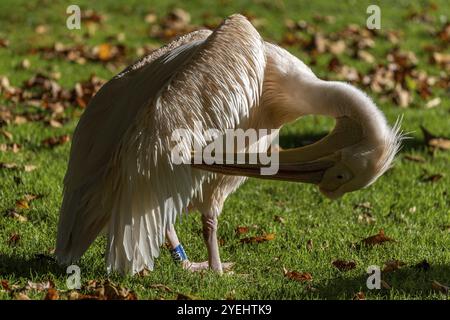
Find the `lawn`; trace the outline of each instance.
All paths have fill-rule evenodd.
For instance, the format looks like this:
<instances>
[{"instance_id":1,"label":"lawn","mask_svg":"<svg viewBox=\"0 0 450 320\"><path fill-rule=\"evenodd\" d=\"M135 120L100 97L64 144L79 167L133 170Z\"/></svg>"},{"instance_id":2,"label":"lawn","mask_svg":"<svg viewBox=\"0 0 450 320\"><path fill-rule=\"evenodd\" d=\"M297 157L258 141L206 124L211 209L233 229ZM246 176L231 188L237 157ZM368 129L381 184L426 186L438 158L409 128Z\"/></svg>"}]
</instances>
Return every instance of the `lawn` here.
<instances>
[{"instance_id":1,"label":"lawn","mask_svg":"<svg viewBox=\"0 0 450 320\"><path fill-rule=\"evenodd\" d=\"M1 0L0 5L0 78L7 76L11 87L24 88L24 83L37 74L45 75L48 83L56 83L74 96L60 104L47 105L38 99L17 99L0 89L0 281L0 299L34 298L41 299L47 295L46 281L54 285L61 298L67 298L66 271L54 262L52 255L55 243L57 219L62 196L62 182L66 170L70 146L69 139L83 110L83 103L72 89L93 75L108 80L141 55L167 42L172 35L195 26L214 26L231 13L240 12L249 17L265 39L282 45L305 62L321 78L351 81L372 96L392 124L403 115L402 128L409 135L393 167L372 186L334 201L323 198L312 185L250 179L226 201L219 223L219 235L222 260L236 262L232 272L220 276L212 272L191 273L174 264L167 249L163 249L154 271L135 276L107 275L104 261L105 239L100 237L79 262L84 293L89 291L88 285L109 279L116 285L132 290L139 299L175 299L180 297L204 299L351 299L355 297L370 299L447 299L450 282L450 152L445 139L439 147L429 145L420 128L424 127L438 137L450 137L449 40L441 31L450 17L450 7L446 0L420 1L282 1L278 0L230 1L142 1L77 1L85 15L81 30L67 30L66 25L66 9L73 1L23 1ZM307 117L282 128L281 145L286 148L301 145L323 136L334 125L329 118ZM177 224L179 236L191 260L202 261L208 259L201 234L200 214L194 213ZM363 76L406 56L406 61L396 63L405 70L402 90L395 92L364 84ZM381 7L381 31L365 34L366 8L374 2ZM372 264L386 270L382 273L383 285L381 289L370 290L366 287L367 269ZM191 16L177 31L163 25L174 8L182 9ZM360 241L381 231L394 240L375 245L364 245ZM253 244L241 243L241 238L275 234L274 240ZM68 48L81 47L81 57L70 59L76 52L54 50L56 42ZM332 263L338 260L354 262L348 270L340 270ZM295 281L292 271L312 277L306 281ZM331 46L339 40L344 41L344 50ZM237 233L237 227L248 227L248 233ZM40 91L39 85L30 85L29 92ZM431 79L424 86L420 73ZM330 66L334 56L339 61L337 67ZM317 41L325 41L327 49L321 49ZM360 76L359 81L351 78L354 72ZM356 48L364 41L370 43L362 48Z\"/></svg>"}]
</instances>

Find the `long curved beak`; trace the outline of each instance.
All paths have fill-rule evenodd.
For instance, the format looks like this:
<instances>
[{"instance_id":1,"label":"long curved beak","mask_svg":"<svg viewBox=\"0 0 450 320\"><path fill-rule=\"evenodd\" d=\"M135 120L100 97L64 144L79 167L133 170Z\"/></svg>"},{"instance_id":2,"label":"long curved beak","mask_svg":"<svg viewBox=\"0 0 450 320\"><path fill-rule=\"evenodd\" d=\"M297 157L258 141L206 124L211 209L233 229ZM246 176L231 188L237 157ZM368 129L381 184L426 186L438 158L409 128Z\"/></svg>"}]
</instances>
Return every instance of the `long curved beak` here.
<instances>
[{"instance_id":1,"label":"long curved beak","mask_svg":"<svg viewBox=\"0 0 450 320\"><path fill-rule=\"evenodd\" d=\"M192 158L193 162L192 166L198 169L230 175L254 177L264 179L270 179L319 184L322 180L325 171L336 164L340 160L341 154L340 150L345 147L352 145L360 141L363 135L361 125L354 120L345 116L336 118L336 125L332 132L320 140L312 144L297 148L278 151L278 156L272 157L273 162L269 164L253 163L249 161L251 154L246 153L222 154L218 157L214 155L214 160L208 159L198 159L193 153ZM278 170L268 170L269 166ZM240 154L241 163L233 159L239 159ZM228 162L228 154L232 160ZM272 174L267 174L267 172L272 172ZM253 159L259 159L259 156Z\"/></svg>"},{"instance_id":2,"label":"long curved beak","mask_svg":"<svg viewBox=\"0 0 450 320\"><path fill-rule=\"evenodd\" d=\"M250 164L246 161L242 164L236 163L227 164L225 160L220 163L209 161L202 161L202 163L192 164L194 168L227 175L252 177L256 178L307 183L318 184L320 183L326 170L334 165L336 161L335 156L328 156L312 161L295 161L295 152L292 153L293 150L279 151L279 157L269 164L264 165L260 163ZM245 154L247 160L250 154ZM272 174L268 174L268 172L272 171ZM271 168L276 170L267 170ZM263 174L265 168L266 174Z\"/></svg>"}]
</instances>

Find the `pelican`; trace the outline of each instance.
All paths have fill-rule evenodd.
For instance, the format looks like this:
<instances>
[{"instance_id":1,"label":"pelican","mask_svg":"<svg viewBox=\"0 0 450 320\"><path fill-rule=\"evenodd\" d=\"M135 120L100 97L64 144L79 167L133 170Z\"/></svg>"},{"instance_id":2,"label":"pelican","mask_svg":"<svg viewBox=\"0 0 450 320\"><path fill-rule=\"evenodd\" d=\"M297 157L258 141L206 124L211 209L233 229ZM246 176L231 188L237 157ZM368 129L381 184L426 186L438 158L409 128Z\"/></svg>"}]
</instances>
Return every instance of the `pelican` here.
<instances>
[{"instance_id":1,"label":"pelican","mask_svg":"<svg viewBox=\"0 0 450 320\"><path fill-rule=\"evenodd\" d=\"M221 262L217 239L218 217L228 196L249 177L266 178L316 184L324 196L335 199L349 192L369 186L390 167L399 149L402 138L398 122L390 128L383 114L369 97L354 86L342 82L321 80L301 61L279 46L264 41L246 17L236 14L229 17L215 30L199 30L180 37L131 65L105 84L93 98L82 115L74 133L68 166L64 181L63 200L60 212L55 253L59 263L66 265L77 261L102 231L107 233L106 270L132 275L146 268L152 270L162 244L167 241L174 257L186 269L195 271L209 268L221 274L228 265ZM170 154L173 147L172 133L179 128L193 130L196 123L223 132L229 129L276 129L305 115L320 115L332 117L336 120L335 128L324 138L308 146L278 151L279 171L270 177L260 174L261 164L209 164L205 163L174 165ZM183 213L195 209L202 214L203 235L208 254L208 261L196 263L190 262L176 234L174 223ZM204 137L194 135L196 142L205 146ZM191 154L193 146L186 144L185 151ZM275 136L268 135L262 138L270 142Z\"/></svg>"}]
</instances>

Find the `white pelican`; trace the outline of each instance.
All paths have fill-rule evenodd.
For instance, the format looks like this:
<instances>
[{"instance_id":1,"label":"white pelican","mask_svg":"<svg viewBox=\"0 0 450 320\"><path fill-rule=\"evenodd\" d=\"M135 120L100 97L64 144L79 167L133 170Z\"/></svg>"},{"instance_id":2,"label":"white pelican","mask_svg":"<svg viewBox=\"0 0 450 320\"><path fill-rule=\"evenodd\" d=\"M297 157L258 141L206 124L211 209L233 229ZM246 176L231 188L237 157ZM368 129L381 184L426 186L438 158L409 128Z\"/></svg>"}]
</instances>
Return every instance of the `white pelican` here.
<instances>
[{"instance_id":1,"label":"white pelican","mask_svg":"<svg viewBox=\"0 0 450 320\"><path fill-rule=\"evenodd\" d=\"M232 15L214 31L202 30L185 35L136 62L105 84L88 105L74 133L68 168L64 182L64 195L58 228L56 255L60 264L69 264L79 259L104 228L109 233L106 258L108 269L126 273L135 273L147 268L152 270L161 245L167 238L177 259L182 260L185 268L193 270L209 268L221 273L224 267L220 259L216 234L219 216L226 198L246 180L246 176L259 176L259 165L173 165L170 158L172 132L179 128L192 128L195 120L205 127L221 130L237 128L278 128L305 115L324 115L336 118L336 126L328 136L311 145L279 152L279 173L269 178L314 183L318 185L321 193L330 198L338 198L344 194L370 185L390 167L401 141L398 125L389 127L382 113L367 95L347 83L320 80L305 64L282 48L264 41L248 20L240 15ZM208 262L190 263L179 242L172 224L188 207L198 209L202 215L203 233L208 252ZM205 144L201 137L194 137L201 144Z\"/></svg>"}]
</instances>

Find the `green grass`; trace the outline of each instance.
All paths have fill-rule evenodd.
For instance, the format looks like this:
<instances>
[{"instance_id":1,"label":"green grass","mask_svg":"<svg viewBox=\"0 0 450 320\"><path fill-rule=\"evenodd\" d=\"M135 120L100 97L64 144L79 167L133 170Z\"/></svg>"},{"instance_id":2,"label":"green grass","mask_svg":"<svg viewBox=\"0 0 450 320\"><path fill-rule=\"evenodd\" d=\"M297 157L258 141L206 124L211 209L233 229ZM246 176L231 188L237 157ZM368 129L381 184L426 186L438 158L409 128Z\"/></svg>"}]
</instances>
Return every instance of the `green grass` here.
<instances>
[{"instance_id":1,"label":"green grass","mask_svg":"<svg viewBox=\"0 0 450 320\"><path fill-rule=\"evenodd\" d=\"M227 200L220 218L219 233L222 261L235 261L234 273L220 276L212 272L193 274L182 270L172 262L167 250L163 249L154 271L145 277L130 277L110 276L114 281L135 291L140 299L175 298L176 294L150 288L151 284L165 284L173 290L203 299L351 299L356 292L364 291L368 299L447 299L447 295L432 290L431 284L433 280L450 285L450 196L449 152L439 151L432 155L427 152L419 127L423 125L439 135L450 137L450 107L448 91L434 90L433 95L442 97L442 104L430 110L418 107L401 109L390 103L377 101L392 124L398 116L404 115L402 128L413 138L406 142L394 168L369 188L349 194L339 201L326 200L311 186L291 183L262 181L251 179ZM23 145L20 153L0 152L0 163L32 164L39 166L34 172L0 169L0 278L18 285L52 279L59 290L65 290L65 270L48 260L39 258L38 254L48 254L54 246L59 206L61 202L62 181L67 165L70 144L50 149L42 147L40 142L45 138L72 133L79 118L73 117L61 128L51 128L39 122L2 127L13 134L13 142ZM95 9L108 17L93 36L84 41L89 45L98 44L122 31L126 36L124 43L128 48L136 48L148 43L161 44L148 36L149 28L143 17L151 10L162 16L171 8L182 7L190 13L194 24L202 24L206 13L213 17L224 17L237 11L263 18L264 24L259 29L266 39L280 41L285 31L284 22L286 18L311 22L316 14L335 16L336 21L333 25L319 24L324 32L334 32L351 23L365 25L367 6L373 2L380 5L382 12L382 28L403 30L404 35L399 45L402 50L413 50L419 59L419 67L434 75L441 71L429 64L422 45L434 43L424 24L409 21L403 18L411 8L423 8L430 2L424 1L360 1L243 1L235 2L223 0L214 5L209 1L165 1L94 2L77 0L82 9ZM6 75L15 87L38 72L61 72L61 85L70 89L78 81L85 80L93 73L108 80L120 70L110 70L100 63L75 64L62 60L42 60L39 55L28 54L31 48L52 45L55 41L71 44L87 30L69 31L65 28L65 9L71 1L46 1L38 2L2 0L0 4L0 38L5 37L11 42L9 48L0 48L0 75ZM318 117L308 117L282 129L281 144L287 147L295 145L304 137L313 138L324 134L332 125L331 120ZM196 212L177 224L178 233L190 258L195 261L207 259L206 250L202 240L200 217ZM81 259L82 282L107 278L104 261L105 240L101 237ZM392 289L370 290L366 288L366 268L371 265L382 265L392 259L403 260L408 266L382 277ZM43 198L32 201L29 209L17 209L28 221L22 223L4 215L24 194L43 194ZM241 244L234 230L238 226L250 226L249 236L275 232L275 240L259 244ZM355 248L352 244L378 232L381 228L397 241L369 248ZM283 268L312 273L313 281L308 285L287 279L283 274ZM364 202L371 202L371 212L376 221L372 224L358 223L358 216L362 211L353 207ZM376 47L370 50L378 61L384 61L390 43L376 37ZM354 260L358 266L349 272L340 272L330 264L336 259ZM446 0L434 0L439 9L431 15L450 17L450 8ZM434 183L420 182L423 171L445 174L443 178ZM324 67L330 56L323 56L313 68L318 75L332 77ZM33 30L39 24L46 24L51 28L47 34L37 37ZM432 268L426 272L410 267L426 259ZM423 156L426 163L411 162L403 158L405 154ZM289 50L308 63L309 59L306 53L292 46ZM16 246L10 246L7 241L13 232L22 236ZM25 57L32 63L29 71L16 68ZM349 58L344 62L365 71L365 64ZM0 98L0 103L11 108L26 108ZM278 215L286 219L283 225L273 219ZM11 299L8 293L0 291L0 299ZM29 297L42 298L44 293L32 292ZM313 250L307 250L308 239L313 241ZM0 143L11 143L0 135Z\"/></svg>"}]
</instances>

